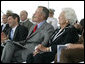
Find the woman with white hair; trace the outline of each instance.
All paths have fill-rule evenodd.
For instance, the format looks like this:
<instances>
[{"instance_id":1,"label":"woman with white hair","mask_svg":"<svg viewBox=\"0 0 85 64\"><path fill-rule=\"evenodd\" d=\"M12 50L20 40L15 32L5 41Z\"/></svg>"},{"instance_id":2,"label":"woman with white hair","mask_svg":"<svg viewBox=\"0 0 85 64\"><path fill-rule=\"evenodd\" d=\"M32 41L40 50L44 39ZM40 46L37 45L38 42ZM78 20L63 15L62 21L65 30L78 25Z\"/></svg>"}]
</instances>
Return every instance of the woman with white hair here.
<instances>
[{"instance_id":1,"label":"woman with white hair","mask_svg":"<svg viewBox=\"0 0 85 64\"><path fill-rule=\"evenodd\" d=\"M57 52L57 45L62 45L66 44L70 42L71 43L76 43L78 40L79 39L77 31L75 27L73 26L72 25L76 22L77 18L75 12L72 8L65 8L63 9L62 10L62 11L59 16L59 20L60 28L55 30L53 34L49 40L49 44L48 47L46 47L42 45L38 45L34 52L33 53L33 54L28 55L27 62L32 63L30 62L39 63L49 63L53 61L55 57L55 55Z\"/></svg>"}]
</instances>

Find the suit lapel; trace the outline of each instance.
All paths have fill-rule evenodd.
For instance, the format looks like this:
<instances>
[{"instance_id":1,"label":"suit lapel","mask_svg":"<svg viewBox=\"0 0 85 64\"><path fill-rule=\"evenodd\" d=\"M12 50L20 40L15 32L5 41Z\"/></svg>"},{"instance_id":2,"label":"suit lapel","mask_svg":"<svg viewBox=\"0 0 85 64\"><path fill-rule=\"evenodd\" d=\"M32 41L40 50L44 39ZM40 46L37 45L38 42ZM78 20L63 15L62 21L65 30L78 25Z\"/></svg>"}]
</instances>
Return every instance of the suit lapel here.
<instances>
[{"instance_id":1,"label":"suit lapel","mask_svg":"<svg viewBox=\"0 0 85 64\"><path fill-rule=\"evenodd\" d=\"M59 33L54 41L63 34L65 33L66 28L67 28L71 25L69 24Z\"/></svg>"},{"instance_id":2,"label":"suit lapel","mask_svg":"<svg viewBox=\"0 0 85 64\"><path fill-rule=\"evenodd\" d=\"M18 30L20 29L18 29L19 27L18 25L17 27L14 34L13 39L14 40L16 38Z\"/></svg>"},{"instance_id":3,"label":"suit lapel","mask_svg":"<svg viewBox=\"0 0 85 64\"><path fill-rule=\"evenodd\" d=\"M2 29L3 25L1 25L1 31L2 33Z\"/></svg>"},{"instance_id":4,"label":"suit lapel","mask_svg":"<svg viewBox=\"0 0 85 64\"><path fill-rule=\"evenodd\" d=\"M52 41L55 41L58 37L60 37L62 34L64 34L65 31L65 29L62 30L56 37L56 38L54 39L55 36L52 38ZM55 34L56 35L59 31ZM54 40L53 39L54 39Z\"/></svg>"},{"instance_id":5,"label":"suit lapel","mask_svg":"<svg viewBox=\"0 0 85 64\"><path fill-rule=\"evenodd\" d=\"M28 35L29 37L32 33L35 25L34 24L31 28L31 30L30 30Z\"/></svg>"},{"instance_id":6,"label":"suit lapel","mask_svg":"<svg viewBox=\"0 0 85 64\"><path fill-rule=\"evenodd\" d=\"M3 30L4 31L6 31L7 26L8 28L7 23ZM2 26L3 28L3 25Z\"/></svg>"},{"instance_id":7,"label":"suit lapel","mask_svg":"<svg viewBox=\"0 0 85 64\"><path fill-rule=\"evenodd\" d=\"M38 28L34 33L31 32L33 31L34 27L32 29L29 35L30 35L30 37L34 36L36 33L38 33L39 31L43 30L44 27L45 26L46 22L42 26L40 26L40 28ZM35 26L35 25L34 25ZM32 33L32 34L31 33Z\"/></svg>"},{"instance_id":8,"label":"suit lapel","mask_svg":"<svg viewBox=\"0 0 85 64\"><path fill-rule=\"evenodd\" d=\"M11 27L9 30L8 37L10 39Z\"/></svg>"}]
</instances>

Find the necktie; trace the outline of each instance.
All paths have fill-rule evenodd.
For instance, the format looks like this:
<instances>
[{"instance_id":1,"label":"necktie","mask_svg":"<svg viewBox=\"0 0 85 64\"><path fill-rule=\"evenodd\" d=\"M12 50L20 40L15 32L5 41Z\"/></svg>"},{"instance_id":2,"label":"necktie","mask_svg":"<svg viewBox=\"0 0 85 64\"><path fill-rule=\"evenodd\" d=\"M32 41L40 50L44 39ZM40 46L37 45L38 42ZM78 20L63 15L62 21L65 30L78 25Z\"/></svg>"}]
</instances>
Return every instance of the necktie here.
<instances>
[{"instance_id":1,"label":"necktie","mask_svg":"<svg viewBox=\"0 0 85 64\"><path fill-rule=\"evenodd\" d=\"M33 34L36 30L38 25L35 25L34 29L33 30ZM29 36L27 36L26 40L29 39Z\"/></svg>"},{"instance_id":2,"label":"necktie","mask_svg":"<svg viewBox=\"0 0 85 64\"><path fill-rule=\"evenodd\" d=\"M36 24L33 30L33 32L35 32L37 28L38 24L37 26Z\"/></svg>"}]
</instances>

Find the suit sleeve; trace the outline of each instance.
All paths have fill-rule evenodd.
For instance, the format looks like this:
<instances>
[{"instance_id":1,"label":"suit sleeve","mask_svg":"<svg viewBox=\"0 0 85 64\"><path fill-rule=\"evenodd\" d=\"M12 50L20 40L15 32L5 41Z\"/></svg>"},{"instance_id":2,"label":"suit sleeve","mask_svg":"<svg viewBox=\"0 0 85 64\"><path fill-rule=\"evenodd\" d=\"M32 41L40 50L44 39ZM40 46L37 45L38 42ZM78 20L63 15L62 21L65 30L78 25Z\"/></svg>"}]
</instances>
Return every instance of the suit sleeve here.
<instances>
[{"instance_id":1,"label":"suit sleeve","mask_svg":"<svg viewBox=\"0 0 85 64\"><path fill-rule=\"evenodd\" d=\"M28 34L28 29L25 27L23 25L21 29L20 27L19 33L19 37L20 41L25 40Z\"/></svg>"},{"instance_id":2,"label":"suit sleeve","mask_svg":"<svg viewBox=\"0 0 85 64\"><path fill-rule=\"evenodd\" d=\"M47 26L47 28L44 32L44 42L43 40L42 45L47 46L48 46L48 43L49 39L54 31L54 30L53 26Z\"/></svg>"}]
</instances>

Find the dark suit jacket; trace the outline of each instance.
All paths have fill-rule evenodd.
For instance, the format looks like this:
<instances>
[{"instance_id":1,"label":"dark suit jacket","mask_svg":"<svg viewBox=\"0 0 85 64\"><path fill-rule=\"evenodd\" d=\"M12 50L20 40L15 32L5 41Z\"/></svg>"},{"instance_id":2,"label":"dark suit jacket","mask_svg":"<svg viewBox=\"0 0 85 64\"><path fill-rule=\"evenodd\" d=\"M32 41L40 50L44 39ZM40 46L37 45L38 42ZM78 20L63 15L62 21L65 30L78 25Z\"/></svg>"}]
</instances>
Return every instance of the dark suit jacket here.
<instances>
[{"instance_id":1,"label":"dark suit jacket","mask_svg":"<svg viewBox=\"0 0 85 64\"><path fill-rule=\"evenodd\" d=\"M9 25L10 24L6 24L6 26L3 30L3 31L2 30L3 25L2 27L1 25L1 32L2 32L4 32L7 36L10 28Z\"/></svg>"},{"instance_id":2,"label":"dark suit jacket","mask_svg":"<svg viewBox=\"0 0 85 64\"><path fill-rule=\"evenodd\" d=\"M16 41L16 42L20 41L25 40L28 34L28 29L25 27L20 25L18 26L17 27L15 31L14 36L12 41ZM5 32L7 36L8 34L8 38L11 40L10 36L11 28L9 28L8 32L5 27L4 33ZM2 53L3 47L1 45L1 55ZM4 45L5 45L5 44L4 43Z\"/></svg>"},{"instance_id":3,"label":"dark suit jacket","mask_svg":"<svg viewBox=\"0 0 85 64\"><path fill-rule=\"evenodd\" d=\"M58 35L58 36L53 42L52 40L54 37L56 33L59 33L57 32L61 29L57 29L54 33L50 39L49 43L50 43L52 51L55 52L57 52L57 45L63 45L69 43L76 43L78 40L79 39L77 31L75 27L73 26L67 25Z\"/></svg>"},{"instance_id":4,"label":"dark suit jacket","mask_svg":"<svg viewBox=\"0 0 85 64\"><path fill-rule=\"evenodd\" d=\"M17 41L15 42L25 40L28 34L28 31L26 27L20 25L18 26L17 27L14 34L13 41ZM10 36L11 29L10 28L9 35L9 39L11 39Z\"/></svg>"}]
</instances>

